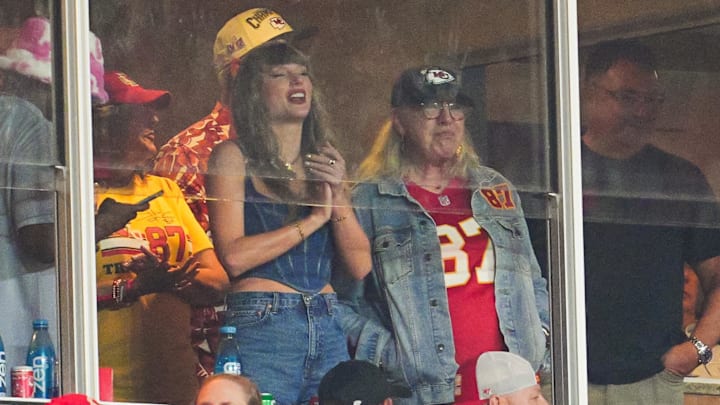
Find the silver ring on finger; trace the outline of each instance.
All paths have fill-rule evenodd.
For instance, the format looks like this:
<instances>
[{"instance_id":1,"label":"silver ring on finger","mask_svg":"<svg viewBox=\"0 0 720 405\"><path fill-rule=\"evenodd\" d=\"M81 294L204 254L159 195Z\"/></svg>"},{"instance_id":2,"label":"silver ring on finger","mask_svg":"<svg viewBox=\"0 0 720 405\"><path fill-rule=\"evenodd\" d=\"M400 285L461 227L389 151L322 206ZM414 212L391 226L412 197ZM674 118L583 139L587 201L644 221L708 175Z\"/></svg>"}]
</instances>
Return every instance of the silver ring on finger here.
<instances>
[{"instance_id":1,"label":"silver ring on finger","mask_svg":"<svg viewBox=\"0 0 720 405\"><path fill-rule=\"evenodd\" d=\"M330 159L328 163L330 166L334 166L336 164L336 160L334 159Z\"/></svg>"}]
</instances>

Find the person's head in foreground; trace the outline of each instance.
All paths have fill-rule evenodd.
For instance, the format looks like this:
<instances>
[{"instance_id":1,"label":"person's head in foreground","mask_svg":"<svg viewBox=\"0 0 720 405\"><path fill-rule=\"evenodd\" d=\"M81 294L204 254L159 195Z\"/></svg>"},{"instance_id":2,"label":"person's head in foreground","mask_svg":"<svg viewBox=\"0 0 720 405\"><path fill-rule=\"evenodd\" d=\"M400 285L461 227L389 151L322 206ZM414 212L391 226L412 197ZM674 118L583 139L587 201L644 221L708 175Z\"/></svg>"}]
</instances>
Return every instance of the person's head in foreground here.
<instances>
[{"instance_id":1,"label":"person's head in foreground","mask_svg":"<svg viewBox=\"0 0 720 405\"><path fill-rule=\"evenodd\" d=\"M255 383L246 377L229 374L216 374L205 379L199 390L196 398L195 405L261 405L261 396Z\"/></svg>"},{"instance_id":2,"label":"person's head in foreground","mask_svg":"<svg viewBox=\"0 0 720 405\"><path fill-rule=\"evenodd\" d=\"M360 177L365 178L373 178L383 176L407 178L432 166L442 169L447 176L465 177L469 168L478 164L478 159L469 142L465 125L465 119L474 106L473 100L462 92L458 74L451 69L440 67L420 67L405 70L396 81L393 87L391 99L392 113L391 118L376 139L369 155L360 166Z\"/></svg>"},{"instance_id":3,"label":"person's head in foreground","mask_svg":"<svg viewBox=\"0 0 720 405\"><path fill-rule=\"evenodd\" d=\"M319 384L319 405L392 405L392 398L407 398L411 397L411 391L405 386L390 382L387 376L380 368L369 362L357 360L349 360L338 364L325 375Z\"/></svg>"},{"instance_id":4,"label":"person's head in foreground","mask_svg":"<svg viewBox=\"0 0 720 405\"><path fill-rule=\"evenodd\" d=\"M524 405L549 404L543 396L534 371L530 363L521 357L508 352L493 351L484 353L479 356L476 365L476 379L479 396L484 403L494 405Z\"/></svg>"}]
</instances>

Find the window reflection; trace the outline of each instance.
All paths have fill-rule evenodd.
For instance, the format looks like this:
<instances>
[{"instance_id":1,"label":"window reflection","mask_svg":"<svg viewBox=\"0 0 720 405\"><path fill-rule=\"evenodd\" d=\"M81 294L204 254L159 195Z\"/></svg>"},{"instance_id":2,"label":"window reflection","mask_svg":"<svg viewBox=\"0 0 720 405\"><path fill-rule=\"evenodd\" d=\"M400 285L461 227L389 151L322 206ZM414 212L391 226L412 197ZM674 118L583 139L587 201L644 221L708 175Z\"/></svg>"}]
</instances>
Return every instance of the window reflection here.
<instances>
[{"instance_id":1,"label":"window reflection","mask_svg":"<svg viewBox=\"0 0 720 405\"><path fill-rule=\"evenodd\" d=\"M266 5L282 14L294 28L293 45L311 56L318 86L323 89L338 144L351 174L370 152L372 142L387 120L392 83L407 66L444 65L461 71L464 86L476 105L466 119L472 142L483 163L500 171L519 189L527 218L539 220L540 228L531 235L544 235L549 213L545 193L554 191L554 151L552 80L546 42L547 2L527 1L514 3L461 1L451 4L421 0L410 2L269 0ZM717 11L705 2L656 2L650 11L645 2L580 2L579 6L581 54L586 57L592 45L609 38L636 38L657 54L661 89L631 90L602 85L606 103L614 102L625 110L655 110L656 116L648 142L671 155L687 160L700 171L713 191L720 190L720 170L716 132L718 36ZM222 98L213 64L213 44L217 31L227 19L251 5L234 2L129 1L119 2L90 1L92 27L103 41L107 67L131 73L139 82L172 91L173 106L162 113L155 140L158 147L215 109L214 104ZM674 230L720 225L714 214L714 195L697 193L684 176L670 170L656 171L640 179L643 167L595 170L587 164L585 198L586 220L600 227L622 224L633 230L650 228L668 231L638 247L623 247L630 258L640 251L657 249L657 239L675 238ZM35 138L28 150L0 158L4 169L14 174L0 184L12 202L33 200L33 204L14 204L30 209L39 200L43 206L55 206L50 166L58 163L54 129L49 125L49 148ZM0 0L0 53L5 54L28 17L48 14L45 1L23 2ZM46 127L51 105L43 95L50 86L3 68L4 95L22 92L21 97L40 112L34 117ZM209 307L204 307L191 334L200 346L213 342L222 316ZM39 308L55 305L54 287L38 301L23 292L12 301L28 299L29 319L45 315ZM17 261L14 253L2 253L2 260L14 260L3 269L46 268L31 262L35 259L51 260L52 254L39 255L39 245L32 245L32 259ZM29 327L8 348L8 365L19 364L31 332ZM535 247L546 274L554 272L547 247L541 240ZM669 250L662 252L680 265L698 264ZM7 241L17 240L20 222L10 222ZM0 122L0 127L19 124L17 112L13 120ZM55 221L51 214L38 222L50 227ZM600 233L589 232L589 244L600 238ZM187 201L192 207L203 200L190 196ZM205 175L203 166L189 176ZM22 219L13 213L6 203L10 219ZM199 221L205 230L209 229L207 218ZM40 235L52 235L55 231L44 229ZM0 336L7 329L0 319ZM610 311L610 306L601 305L600 311ZM690 204L697 208L690 210L681 208ZM353 173L347 181L359 180ZM228 128L229 116L222 123ZM677 277L670 284L682 283Z\"/></svg>"},{"instance_id":2,"label":"window reflection","mask_svg":"<svg viewBox=\"0 0 720 405\"><path fill-rule=\"evenodd\" d=\"M9 385L9 371L12 367L29 364L27 356L35 319L47 319L56 353L60 353L58 335L59 326L57 290L57 276L55 268L55 222L56 202L54 166L57 162L57 144L55 130L52 123L52 108L51 87L52 83L51 24L47 18L35 15L33 3L11 5L4 1L0 9L0 114L0 222L0 332L5 348L3 368ZM51 359L46 370L49 377L46 381L47 393L51 394L56 385L52 371L55 365Z\"/></svg>"},{"instance_id":3,"label":"window reflection","mask_svg":"<svg viewBox=\"0 0 720 405\"><path fill-rule=\"evenodd\" d=\"M313 86L322 91L337 147L346 164L348 186L359 179L355 173L360 163L371 151L371 145L391 113L391 88L400 73L411 66L440 66L456 71L475 107L460 118L470 127L471 142L484 163L496 167L524 192L541 193L548 188L548 119L545 62L545 3L529 1L509 7L498 2L480 6L470 1L450 5L429 1L413 1L412 5L381 1L349 1L294 2L278 1L266 5L280 14L294 30L287 40L309 56L314 73ZM186 192L187 201L205 229L213 229L212 218L205 215L205 189L187 187L196 179L206 175L210 144L204 155L178 155L171 151L202 132L212 129L218 136L213 142L226 139L231 113L224 107L223 70L213 69L215 35L227 20L244 9L238 5L209 7L198 2L177 7L177 2L98 2L91 2L91 25L103 41L107 68L130 72L139 82L170 90L173 97L172 107L162 113L155 140L161 151L155 167L156 172L174 178ZM194 330L211 330L222 320L208 307L193 326ZM545 216L544 200L538 198L528 214L541 218ZM544 362L544 337L532 360L534 367ZM245 193L245 203L263 203L264 197ZM342 214L330 226L347 225L347 214ZM283 158L296 171L303 170L303 165L295 165L291 155ZM294 194L285 192L279 198L295 202ZM499 31L493 28L500 19L508 25ZM535 337L544 336L538 326L531 334ZM434 119L440 120L448 109L442 108ZM213 336L197 336L202 351L205 338ZM473 375L465 375L465 384L472 384ZM333 156L329 161L337 164L341 160ZM261 184L272 179L260 176ZM508 198L500 189L498 198ZM244 68L241 64L227 70ZM453 342L446 342L449 352ZM189 31L193 35L177 35ZM214 231L212 237L223 236Z\"/></svg>"},{"instance_id":4,"label":"window reflection","mask_svg":"<svg viewBox=\"0 0 720 405\"><path fill-rule=\"evenodd\" d=\"M681 302L683 288L688 298L698 295L698 285L683 280L697 280L706 293L713 294L714 286L706 281L720 271L714 260L720 254L718 204L710 184L714 183L711 160L703 157L714 141L696 130L713 116L689 113L711 99L704 90L695 88L698 78L707 81L714 74L705 72L706 66L702 59L678 57L684 47L694 47L699 44L684 41L696 35L686 32L672 32L666 34L595 43L582 49L583 61L581 84L584 231L589 392L590 403L665 401L682 404L685 390L681 377L698 373L697 364L709 362L708 355L716 339L701 325L697 330L683 322L683 303L689 316L686 323L693 324L696 317L707 320L715 314L709 306L697 313L697 302ZM604 390L609 383L618 388L617 392ZM644 391L651 386L659 396ZM684 356L681 348L690 349ZM633 30L628 26L619 30Z\"/></svg>"}]
</instances>

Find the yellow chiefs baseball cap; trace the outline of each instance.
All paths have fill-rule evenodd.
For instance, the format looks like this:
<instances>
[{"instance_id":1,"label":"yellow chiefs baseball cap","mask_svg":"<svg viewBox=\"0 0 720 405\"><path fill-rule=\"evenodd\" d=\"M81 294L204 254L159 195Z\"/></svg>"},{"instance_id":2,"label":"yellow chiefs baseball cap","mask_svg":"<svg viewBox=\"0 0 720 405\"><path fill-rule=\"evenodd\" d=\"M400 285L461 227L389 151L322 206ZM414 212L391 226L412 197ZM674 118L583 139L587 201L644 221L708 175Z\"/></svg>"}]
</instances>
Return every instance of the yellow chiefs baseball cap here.
<instances>
[{"instance_id":1,"label":"yellow chiefs baseball cap","mask_svg":"<svg viewBox=\"0 0 720 405\"><path fill-rule=\"evenodd\" d=\"M294 31L291 27L278 13L266 8L254 8L240 13L225 23L216 36L214 47L214 64L217 69L222 69L228 65L234 60L241 58L251 50L282 34Z\"/></svg>"}]
</instances>

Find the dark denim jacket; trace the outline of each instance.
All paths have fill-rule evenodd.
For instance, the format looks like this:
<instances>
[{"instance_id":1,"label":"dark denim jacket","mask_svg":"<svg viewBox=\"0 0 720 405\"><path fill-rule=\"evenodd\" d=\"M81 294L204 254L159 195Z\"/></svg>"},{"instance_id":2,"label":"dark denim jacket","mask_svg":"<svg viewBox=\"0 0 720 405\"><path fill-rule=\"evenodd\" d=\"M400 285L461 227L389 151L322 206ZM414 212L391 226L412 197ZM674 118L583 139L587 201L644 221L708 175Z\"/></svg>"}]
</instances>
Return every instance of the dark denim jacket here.
<instances>
[{"instance_id":1,"label":"dark denim jacket","mask_svg":"<svg viewBox=\"0 0 720 405\"><path fill-rule=\"evenodd\" d=\"M397 379L410 385L414 397L395 401L401 404L453 403L454 399L454 380L457 369L440 246L434 221L409 194L404 184L396 180L360 184L355 190L353 202L359 219L372 244L373 270L362 282L339 284L337 288L345 305L344 328L356 350L355 357L381 364ZM510 351L524 357L537 369L548 366L549 358L544 330L549 328L549 306L546 281L541 276L540 269L531 246L528 232L518 195L509 181L490 168L478 167L470 176L471 187L475 189L471 202L474 218L489 233L495 248L495 282L496 308L505 342Z\"/></svg>"}]
</instances>

